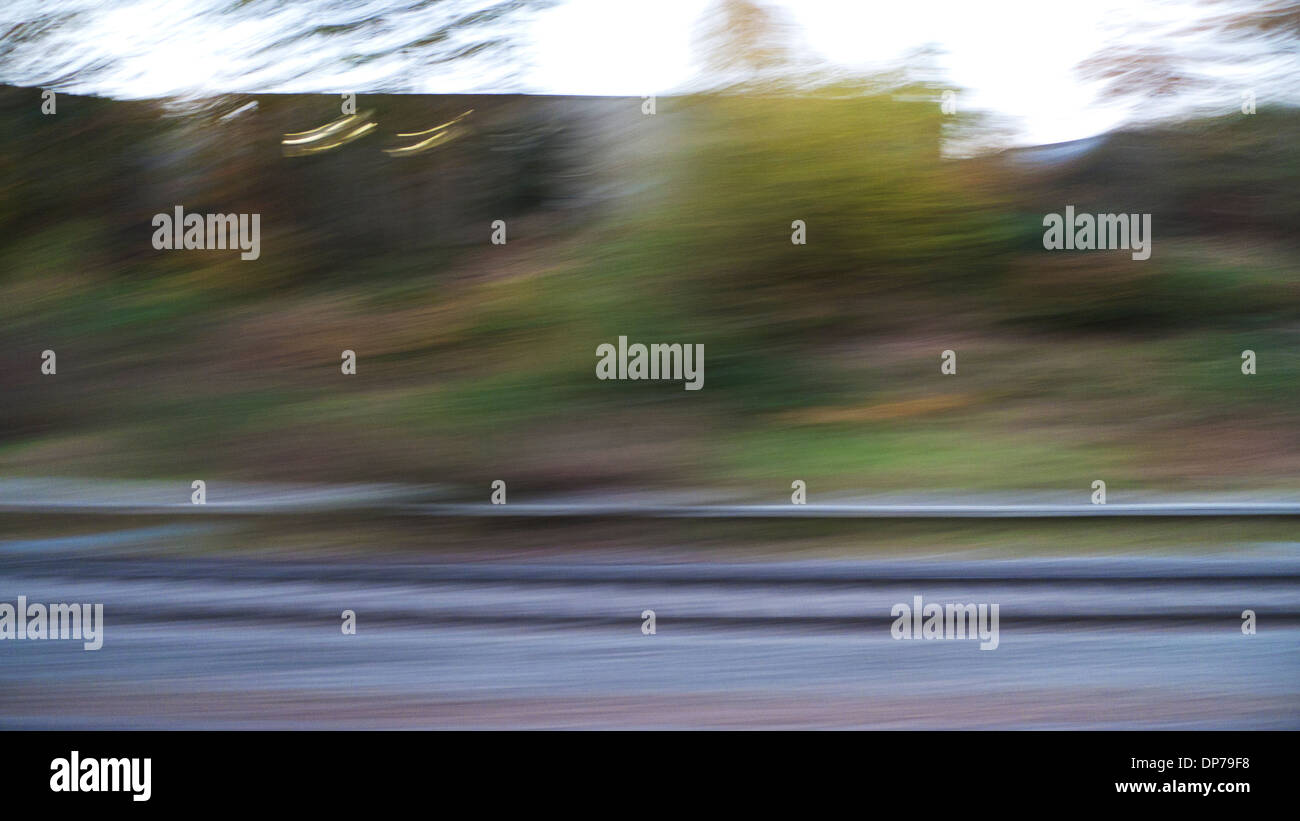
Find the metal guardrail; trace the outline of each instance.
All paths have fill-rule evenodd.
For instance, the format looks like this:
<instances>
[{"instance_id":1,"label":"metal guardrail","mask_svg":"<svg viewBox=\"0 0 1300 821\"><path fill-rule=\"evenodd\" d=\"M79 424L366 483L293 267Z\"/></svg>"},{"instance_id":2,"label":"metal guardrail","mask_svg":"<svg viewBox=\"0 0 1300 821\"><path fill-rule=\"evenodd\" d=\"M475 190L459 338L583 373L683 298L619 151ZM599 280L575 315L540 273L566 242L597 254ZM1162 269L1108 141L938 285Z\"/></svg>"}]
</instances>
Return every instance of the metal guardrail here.
<instances>
[{"instance_id":1,"label":"metal guardrail","mask_svg":"<svg viewBox=\"0 0 1300 821\"><path fill-rule=\"evenodd\" d=\"M935 560L930 559L643 563L504 562L500 561L430 562L385 561L377 562L214 558L190 556L180 559L125 557L113 554L111 547L83 548L76 564L76 574L90 578L212 579L226 581L435 584L460 583L667 585L868 585L903 582L965 583L984 582L1116 583L1129 582L1225 583L1262 581L1300 584L1300 554L1279 556L1119 557ZM16 572L69 574L67 550L12 551L10 543L0 542L5 567Z\"/></svg>"},{"instance_id":2,"label":"metal guardrail","mask_svg":"<svg viewBox=\"0 0 1300 821\"><path fill-rule=\"evenodd\" d=\"M805 504L624 505L603 503L570 503L566 504L524 503L504 505L472 504L437 504L408 506L411 514L462 516L683 518L870 519L935 518L957 519L990 518L1187 517L1222 516L1300 516L1300 504L1272 503L1231 503L1213 504L1179 503L1093 505L1049 504Z\"/></svg>"},{"instance_id":3,"label":"metal guardrail","mask_svg":"<svg viewBox=\"0 0 1300 821\"><path fill-rule=\"evenodd\" d=\"M1290 517L1300 516L1300 503L1161 503L1139 504L755 504L634 504L599 502L523 503L350 503L335 499L317 502L227 502L156 504L52 501L15 503L0 501L0 514L18 515L251 516L277 516L355 514L413 517L511 518L637 518L660 519L685 518L753 519L964 519Z\"/></svg>"},{"instance_id":4,"label":"metal guardrail","mask_svg":"<svg viewBox=\"0 0 1300 821\"><path fill-rule=\"evenodd\" d=\"M566 495L526 496L514 490L509 504L491 504L486 494L471 502L443 486L394 484L298 485L213 481L205 488L207 504L192 504L189 482L49 478L39 479L0 478L0 514L20 515L253 516L338 515L358 514L411 517L631 518L806 519L989 519L1175 517L1300 517L1300 493L1274 492L1193 495L1187 494L1129 493L1123 500L1105 504L1088 504L1088 495L1056 492L937 493L913 492L856 496L840 493L809 504L768 503L725 489L698 488L671 492L618 490Z\"/></svg>"}]
</instances>

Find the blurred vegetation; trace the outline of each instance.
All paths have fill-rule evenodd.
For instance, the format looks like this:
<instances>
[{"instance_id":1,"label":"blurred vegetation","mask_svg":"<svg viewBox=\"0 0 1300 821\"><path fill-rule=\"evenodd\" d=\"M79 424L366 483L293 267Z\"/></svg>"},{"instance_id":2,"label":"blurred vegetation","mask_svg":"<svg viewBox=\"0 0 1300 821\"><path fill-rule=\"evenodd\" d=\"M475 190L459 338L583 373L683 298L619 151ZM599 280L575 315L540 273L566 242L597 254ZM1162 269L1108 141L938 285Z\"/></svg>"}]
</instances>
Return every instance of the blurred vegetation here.
<instances>
[{"instance_id":1,"label":"blurred vegetation","mask_svg":"<svg viewBox=\"0 0 1300 821\"><path fill-rule=\"evenodd\" d=\"M441 482L479 490L495 477L527 491L581 487L729 484L785 491L794 477L817 489L1086 488L1095 477L1122 488L1295 486L1300 442L1300 286L1296 285L1297 111L1277 109L1110 135L1070 159L1045 162L1032 149L953 158L945 144L979 121L942 115L936 88L900 77L665 99L646 117L637 100L500 97L367 97L358 102L380 126L373 135L316 157L285 158L279 138L336 118L338 98L303 96L128 103L60 95L57 115L42 116L37 89L0 89L0 363L5 411L0 472L22 474ZM622 335L634 341L705 344L705 390L689 393L674 383L597 381L594 349ZM155 252L149 219L179 203L190 213L262 213L262 258L247 262L226 251ZM1069 205L1082 212L1153 213L1154 255L1042 250L1042 216ZM466 128L440 149L396 160L379 149L473 108ZM40 376L40 352L58 352L58 377ZM958 376L940 375L939 353L957 350ZM489 244L493 219L508 220L508 245ZM339 374L341 350L358 352L358 375ZM1257 351L1259 374L1241 376L1240 352ZM792 220L807 223L807 245L791 244Z\"/></svg>"},{"instance_id":2,"label":"blurred vegetation","mask_svg":"<svg viewBox=\"0 0 1300 821\"><path fill-rule=\"evenodd\" d=\"M659 221L671 226L668 242L677 249L705 318L729 325L758 325L774 338L795 338L820 329L834 334L892 314L881 302L902 291L923 298L942 296L949 287L987 280L993 273L1012 233L1006 210L960 163L940 157L942 118L937 106L922 106L897 99L926 91L905 88L883 93L866 88L832 87L815 96L779 96L759 101L747 96L715 96L691 101L698 113L689 151L677 170L681 176ZM803 220L811 238L805 246L791 243L791 218Z\"/></svg>"}]
</instances>

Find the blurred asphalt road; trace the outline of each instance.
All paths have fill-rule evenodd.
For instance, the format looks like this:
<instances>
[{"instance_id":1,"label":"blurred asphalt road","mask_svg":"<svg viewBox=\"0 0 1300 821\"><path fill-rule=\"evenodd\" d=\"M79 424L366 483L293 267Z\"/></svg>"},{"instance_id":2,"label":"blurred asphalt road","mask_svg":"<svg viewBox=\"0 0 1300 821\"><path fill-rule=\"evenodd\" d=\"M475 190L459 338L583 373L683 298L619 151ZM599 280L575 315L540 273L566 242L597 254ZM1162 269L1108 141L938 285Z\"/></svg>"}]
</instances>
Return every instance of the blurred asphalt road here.
<instances>
[{"instance_id":1,"label":"blurred asphalt road","mask_svg":"<svg viewBox=\"0 0 1300 821\"><path fill-rule=\"evenodd\" d=\"M0 601L103 602L106 631L103 649L87 653L77 641L0 641L0 728L578 728L603 727L1154 728L1300 728L1300 552L1291 547L1270 555L1117 559L627 564L314 562L152 557L120 552L132 536L79 537L66 544L12 541L0 545ZM1000 647L981 652L978 641L895 641L890 637L891 607L918 594L927 602L999 603ZM1240 613L1247 608L1258 613L1258 635L1242 635ZM340 612L357 611L357 635L342 635ZM642 635L641 612L656 610L657 634Z\"/></svg>"}]
</instances>

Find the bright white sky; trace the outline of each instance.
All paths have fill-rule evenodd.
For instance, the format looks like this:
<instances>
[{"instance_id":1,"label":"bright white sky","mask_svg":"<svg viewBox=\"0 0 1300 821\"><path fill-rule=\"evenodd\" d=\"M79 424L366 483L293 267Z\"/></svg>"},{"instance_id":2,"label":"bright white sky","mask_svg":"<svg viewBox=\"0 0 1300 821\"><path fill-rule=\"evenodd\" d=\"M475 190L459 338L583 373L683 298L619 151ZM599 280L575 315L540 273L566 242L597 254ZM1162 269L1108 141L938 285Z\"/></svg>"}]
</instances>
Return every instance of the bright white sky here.
<instances>
[{"instance_id":1,"label":"bright white sky","mask_svg":"<svg viewBox=\"0 0 1300 821\"><path fill-rule=\"evenodd\" d=\"M506 83L502 65L456 62L430 69L406 66L401 55L353 66L316 44L284 55L269 67L258 63L249 44L276 42L288 30L321 24L311 2L284 4L262 15L223 22L221 31L194 22L196 13L224 0L61 0L56 6L81 7L86 23L66 33L58 51L109 61L115 68L88 87L68 90L134 98L246 91L277 92L364 92L400 75L414 93L515 91L588 95L670 94L702 85L693 39L710 0L563 0L557 7L538 13L526 30L512 32L524 44L512 59L521 70ZM1101 100L1079 77L1076 66L1108 45L1161 43L1174 28L1183 27L1206 10L1204 0L771 0L766 4L784 9L811 54L848 69L888 69L908 52L930 43L944 51L940 61L948 79L962 91L958 105L1007 117L1019 143L1038 144L1088 137L1116 126L1132 114L1120 104ZM2 0L0 31L30 14L30 0ZM359 0L356 14L382 13L388 0ZM372 34L371 46L411 36L402 30ZM1223 57L1211 67L1226 75L1237 61ZM1237 86L1252 88L1250 76L1225 76ZM15 64L3 79L21 82L21 72ZM1237 108L1240 98L1223 99L1222 112Z\"/></svg>"},{"instance_id":2,"label":"bright white sky","mask_svg":"<svg viewBox=\"0 0 1300 821\"><path fill-rule=\"evenodd\" d=\"M940 58L950 80L964 90L958 104L1012 117L1018 141L1035 144L1065 141L1095 135L1118 125L1128 114L1122 106L1097 100L1096 88L1082 82L1075 67L1121 37L1127 43L1158 42L1164 33L1192 21L1187 0L1088 0L769 0L767 5L782 8L802 29L803 41L819 56L845 68L884 69L908 52L933 43L946 53ZM658 0L648 3L613 0L570 0L537 22L534 80L540 88L561 93L612 94L664 93L690 86L698 66L693 63L692 33L711 0ZM1225 111L1235 108L1241 101L1236 97L1224 101Z\"/></svg>"}]
</instances>

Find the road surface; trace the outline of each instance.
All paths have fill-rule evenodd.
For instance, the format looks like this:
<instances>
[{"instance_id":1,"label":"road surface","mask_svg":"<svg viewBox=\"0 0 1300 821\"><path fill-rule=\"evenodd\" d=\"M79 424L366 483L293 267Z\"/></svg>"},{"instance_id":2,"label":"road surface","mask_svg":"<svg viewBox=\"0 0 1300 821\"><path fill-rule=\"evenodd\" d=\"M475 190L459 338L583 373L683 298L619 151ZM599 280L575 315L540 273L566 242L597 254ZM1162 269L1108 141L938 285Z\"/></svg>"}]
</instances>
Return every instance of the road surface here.
<instances>
[{"instance_id":1,"label":"road surface","mask_svg":"<svg viewBox=\"0 0 1300 821\"><path fill-rule=\"evenodd\" d=\"M103 649L86 652L79 641L0 641L0 728L1300 728L1300 550L1201 558L746 563L456 563L276 561L151 556L122 551L130 532L59 541L9 541L0 547L0 602L102 602L105 622ZM890 608L919 595L928 603L998 603L998 649L981 651L978 640L894 640ZM1256 611L1258 634L1243 636L1241 612ZM343 610L357 613L356 635L341 632ZM644 610L655 610L656 632L642 633Z\"/></svg>"}]
</instances>

